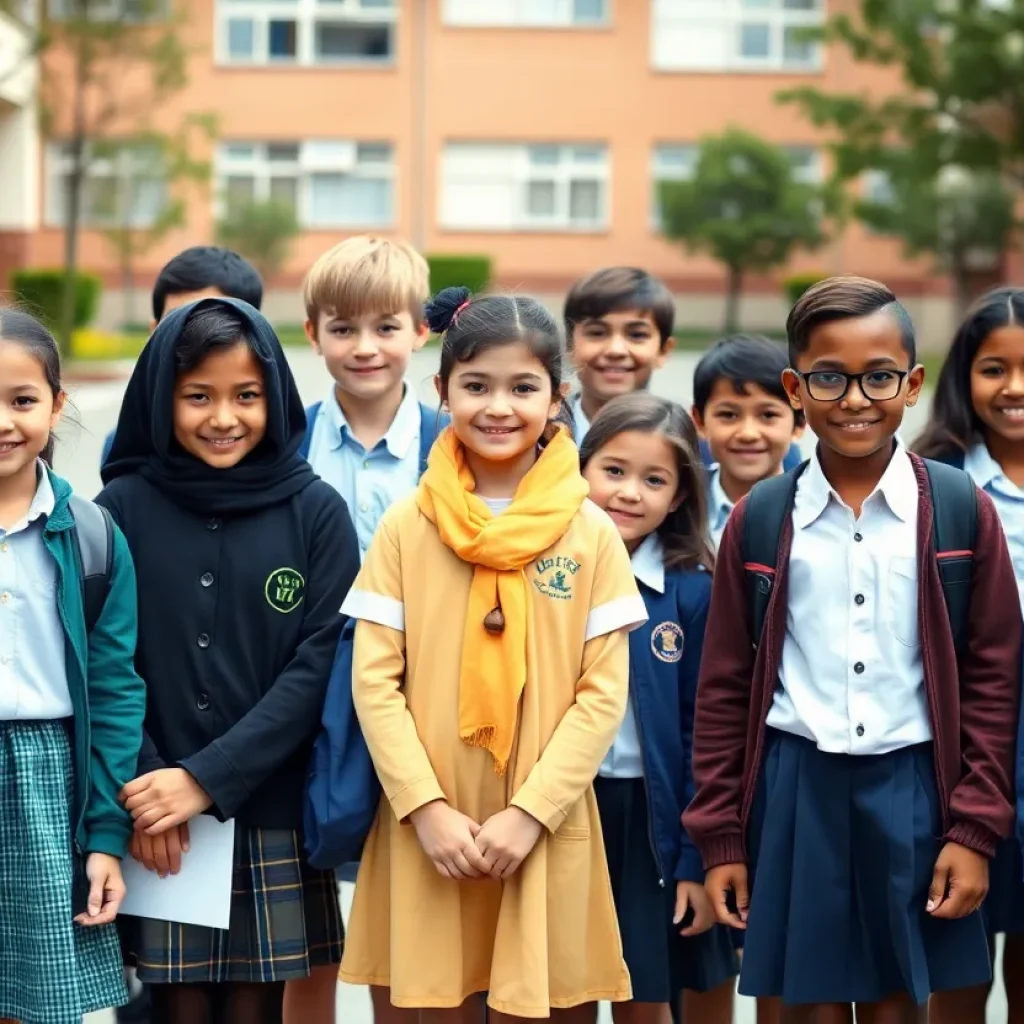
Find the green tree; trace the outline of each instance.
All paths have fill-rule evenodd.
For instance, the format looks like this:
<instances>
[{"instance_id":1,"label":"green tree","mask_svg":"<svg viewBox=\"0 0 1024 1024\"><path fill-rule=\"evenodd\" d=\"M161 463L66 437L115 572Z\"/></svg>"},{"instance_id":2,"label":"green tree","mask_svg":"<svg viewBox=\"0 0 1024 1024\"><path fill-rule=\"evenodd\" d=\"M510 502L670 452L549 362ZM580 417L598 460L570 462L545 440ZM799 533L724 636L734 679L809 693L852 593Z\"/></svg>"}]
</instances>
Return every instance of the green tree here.
<instances>
[{"instance_id":1,"label":"green tree","mask_svg":"<svg viewBox=\"0 0 1024 1024\"><path fill-rule=\"evenodd\" d=\"M1024 3L1019 0L899 0L861 0L856 13L838 12L817 35L822 41L844 50L858 63L888 70L899 77L900 85L883 93L831 92L808 86L782 92L781 101L797 104L813 123L826 131L837 183L850 184L867 171L880 171L889 179L891 195L886 203L852 202L853 212L872 226L902 238L910 254L931 254L952 277L960 304L970 298L972 260L980 255L1002 254L1014 240L1013 194L1024 182Z\"/></svg>"},{"instance_id":2,"label":"green tree","mask_svg":"<svg viewBox=\"0 0 1024 1024\"><path fill-rule=\"evenodd\" d=\"M260 201L256 200L236 201L228 202L225 216L217 223L217 237L219 243L235 250L250 260L265 281L282 269L288 257L292 241L300 229L294 208L291 204L277 200Z\"/></svg>"},{"instance_id":3,"label":"green tree","mask_svg":"<svg viewBox=\"0 0 1024 1024\"><path fill-rule=\"evenodd\" d=\"M726 267L727 275L725 331L735 331L744 277L751 272L766 272L785 264L798 248L815 249L826 240L824 222L833 204L826 188L797 181L791 160L784 150L742 130L730 129L723 134L703 140L693 176L687 180L662 183L661 192L662 230L667 239L681 242L688 250L707 253Z\"/></svg>"}]
</instances>

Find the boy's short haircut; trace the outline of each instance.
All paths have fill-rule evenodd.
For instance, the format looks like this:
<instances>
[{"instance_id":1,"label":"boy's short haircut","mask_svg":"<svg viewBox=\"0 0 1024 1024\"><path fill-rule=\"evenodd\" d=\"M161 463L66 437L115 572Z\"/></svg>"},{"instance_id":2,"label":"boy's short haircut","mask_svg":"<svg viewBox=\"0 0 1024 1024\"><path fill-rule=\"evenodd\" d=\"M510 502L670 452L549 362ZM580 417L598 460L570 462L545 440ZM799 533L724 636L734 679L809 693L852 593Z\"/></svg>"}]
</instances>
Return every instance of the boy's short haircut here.
<instances>
[{"instance_id":1,"label":"boy's short haircut","mask_svg":"<svg viewBox=\"0 0 1024 1024\"><path fill-rule=\"evenodd\" d=\"M197 292L215 287L227 297L243 300L259 310L263 296L263 282L254 267L239 254L229 249L217 246L194 246L184 250L171 259L159 272L152 291L152 316L157 322L163 318L168 296Z\"/></svg>"},{"instance_id":2,"label":"boy's short haircut","mask_svg":"<svg viewBox=\"0 0 1024 1024\"><path fill-rule=\"evenodd\" d=\"M906 309L887 286L875 280L853 276L836 276L820 281L807 290L794 305L787 319L787 332L790 365L795 367L797 358L808 346L812 329L823 324L868 316L884 310L890 315L900 332L902 345L908 355L911 368L916 364L916 341L913 323Z\"/></svg>"},{"instance_id":3,"label":"boy's short haircut","mask_svg":"<svg viewBox=\"0 0 1024 1024\"><path fill-rule=\"evenodd\" d=\"M793 412L796 426L802 426L804 422L803 410L792 409L781 378L789 363L785 349L765 336L740 334L722 338L715 342L700 359L695 369L693 383L694 405L703 414L716 384L723 380L731 383L736 395L747 395L747 385L755 385L787 406Z\"/></svg>"},{"instance_id":4,"label":"boy's short haircut","mask_svg":"<svg viewBox=\"0 0 1024 1024\"><path fill-rule=\"evenodd\" d=\"M671 291L659 280L642 269L629 267L612 267L599 270L579 280L572 287L565 301L564 316L567 344L571 347L574 326L589 319L599 319L612 312L635 310L652 315L663 347L671 339L675 316L675 302Z\"/></svg>"},{"instance_id":5,"label":"boy's short haircut","mask_svg":"<svg viewBox=\"0 0 1024 1024\"><path fill-rule=\"evenodd\" d=\"M409 312L417 325L422 322L424 306L429 296L429 270L426 260L409 243L366 236L356 236L342 241L320 256L308 272L302 289L307 319L315 324L321 311L346 320L373 313L390 313Z\"/></svg>"}]
</instances>

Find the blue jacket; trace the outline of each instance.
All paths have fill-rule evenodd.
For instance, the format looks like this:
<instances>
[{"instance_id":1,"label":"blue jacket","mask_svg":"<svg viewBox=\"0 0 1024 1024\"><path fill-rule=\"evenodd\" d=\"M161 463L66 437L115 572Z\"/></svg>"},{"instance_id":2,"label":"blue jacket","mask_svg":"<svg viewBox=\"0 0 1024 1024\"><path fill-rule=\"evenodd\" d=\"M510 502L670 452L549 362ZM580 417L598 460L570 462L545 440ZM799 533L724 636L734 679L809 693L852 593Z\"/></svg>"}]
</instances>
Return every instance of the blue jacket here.
<instances>
[{"instance_id":1,"label":"blue jacket","mask_svg":"<svg viewBox=\"0 0 1024 1024\"><path fill-rule=\"evenodd\" d=\"M662 594L637 579L649 615L647 623L630 634L630 698L634 703L643 757L650 827L650 842L663 886L672 881L703 881L704 874L699 853L682 828L681 815L695 793L692 771L692 745L696 692L712 578L709 572L666 569ZM673 661L675 648L681 649L681 655ZM664 643L670 633L674 640Z\"/></svg>"}]
</instances>

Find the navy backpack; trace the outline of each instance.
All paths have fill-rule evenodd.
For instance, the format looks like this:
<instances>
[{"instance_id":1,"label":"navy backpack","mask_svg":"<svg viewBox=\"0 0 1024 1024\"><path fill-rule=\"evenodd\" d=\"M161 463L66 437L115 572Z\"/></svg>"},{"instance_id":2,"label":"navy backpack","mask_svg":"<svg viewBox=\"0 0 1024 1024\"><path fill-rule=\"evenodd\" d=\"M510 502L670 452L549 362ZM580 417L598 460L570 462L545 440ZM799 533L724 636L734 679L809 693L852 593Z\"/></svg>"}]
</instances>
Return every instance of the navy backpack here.
<instances>
[{"instance_id":1,"label":"navy backpack","mask_svg":"<svg viewBox=\"0 0 1024 1024\"><path fill-rule=\"evenodd\" d=\"M320 870L337 869L358 860L380 803L381 787L356 714L352 697L352 673L356 619L348 619L342 630L329 679L320 732L315 741L307 779L303 810L305 845L311 866ZM425 469L430 449L440 429L447 425L448 419L421 403L420 473ZM319 404L307 409L308 429L302 452L307 455Z\"/></svg>"}]
</instances>

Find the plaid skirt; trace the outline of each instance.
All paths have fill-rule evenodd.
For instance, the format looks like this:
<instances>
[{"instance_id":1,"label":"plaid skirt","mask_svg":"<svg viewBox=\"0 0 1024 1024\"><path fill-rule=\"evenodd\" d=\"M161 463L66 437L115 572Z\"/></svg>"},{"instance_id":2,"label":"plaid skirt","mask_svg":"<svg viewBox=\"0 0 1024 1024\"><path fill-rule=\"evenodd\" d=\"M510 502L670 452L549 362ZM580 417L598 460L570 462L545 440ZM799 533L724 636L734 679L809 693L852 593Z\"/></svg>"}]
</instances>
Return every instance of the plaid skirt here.
<instances>
[{"instance_id":1,"label":"plaid skirt","mask_svg":"<svg viewBox=\"0 0 1024 1024\"><path fill-rule=\"evenodd\" d=\"M305 860L301 838L295 831L237 825L233 889L228 930L140 918L120 918L126 962L136 967L139 980L145 983L279 982L308 976L313 968L340 963L343 949L343 928L335 874L312 869Z\"/></svg>"},{"instance_id":2,"label":"plaid skirt","mask_svg":"<svg viewBox=\"0 0 1024 1024\"><path fill-rule=\"evenodd\" d=\"M73 892L78 865L74 861L70 809L74 804L74 773L68 731L61 721L0 721L0 1016L29 1024L80 1024L83 1014L126 1003L127 997L115 925L84 927L73 922Z\"/></svg>"}]
</instances>

